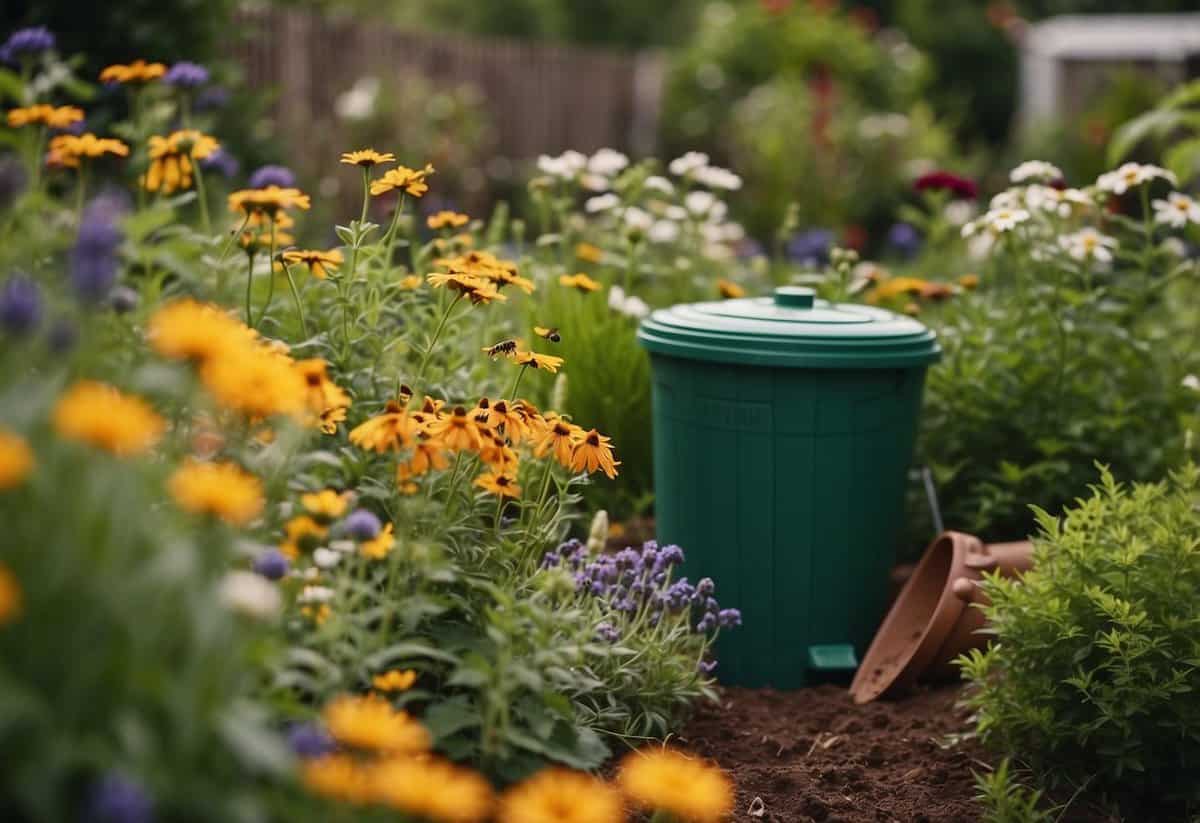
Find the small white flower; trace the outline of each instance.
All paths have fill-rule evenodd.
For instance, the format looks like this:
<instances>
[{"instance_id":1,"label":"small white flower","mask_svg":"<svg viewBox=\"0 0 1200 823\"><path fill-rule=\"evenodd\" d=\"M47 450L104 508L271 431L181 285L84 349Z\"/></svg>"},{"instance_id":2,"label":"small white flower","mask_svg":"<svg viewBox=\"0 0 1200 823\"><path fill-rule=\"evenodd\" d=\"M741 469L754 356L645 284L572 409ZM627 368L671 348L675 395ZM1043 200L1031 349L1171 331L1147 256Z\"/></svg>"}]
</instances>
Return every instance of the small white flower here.
<instances>
[{"instance_id":1,"label":"small white flower","mask_svg":"<svg viewBox=\"0 0 1200 823\"><path fill-rule=\"evenodd\" d=\"M675 188L671 181L664 177L658 175L654 175L647 178L643 184L646 189L658 191L665 194L674 194Z\"/></svg>"},{"instance_id":2,"label":"small white flower","mask_svg":"<svg viewBox=\"0 0 1200 823\"><path fill-rule=\"evenodd\" d=\"M687 209L681 206L671 205L666 208L663 213L666 218L678 221L683 221L689 219L689 213Z\"/></svg>"},{"instance_id":3,"label":"small white flower","mask_svg":"<svg viewBox=\"0 0 1200 823\"><path fill-rule=\"evenodd\" d=\"M1179 192L1171 192L1166 200L1156 198L1153 202L1156 222L1164 223L1176 228L1182 228L1189 223L1200 224L1200 204L1187 195Z\"/></svg>"},{"instance_id":4,"label":"small white flower","mask_svg":"<svg viewBox=\"0 0 1200 823\"><path fill-rule=\"evenodd\" d=\"M375 77L362 77L357 80L349 90L337 97L334 104L335 112L342 119L358 121L366 119L373 113L380 88L380 80Z\"/></svg>"},{"instance_id":5,"label":"small white flower","mask_svg":"<svg viewBox=\"0 0 1200 823\"><path fill-rule=\"evenodd\" d=\"M990 210L981 218L993 232L1000 233L1010 231L1019 224L1030 219L1031 215L1027 210L1018 208L1000 208Z\"/></svg>"},{"instance_id":6,"label":"small white flower","mask_svg":"<svg viewBox=\"0 0 1200 823\"><path fill-rule=\"evenodd\" d=\"M587 162L587 170L592 174L611 177L617 174L629 165L629 158L624 154L611 148L604 147L598 150Z\"/></svg>"},{"instance_id":7,"label":"small white flower","mask_svg":"<svg viewBox=\"0 0 1200 823\"><path fill-rule=\"evenodd\" d=\"M1181 382L1184 387L1194 391L1200 392L1200 377L1194 374L1186 375Z\"/></svg>"},{"instance_id":8,"label":"small white flower","mask_svg":"<svg viewBox=\"0 0 1200 823\"><path fill-rule=\"evenodd\" d=\"M342 555L340 552L322 547L314 549L313 554L313 560L315 565L320 568L331 568L335 566L340 562Z\"/></svg>"},{"instance_id":9,"label":"small white flower","mask_svg":"<svg viewBox=\"0 0 1200 823\"><path fill-rule=\"evenodd\" d=\"M728 242L736 243L742 241L746 236L745 230L739 223L733 222L724 223L724 239Z\"/></svg>"},{"instance_id":10,"label":"small white flower","mask_svg":"<svg viewBox=\"0 0 1200 823\"><path fill-rule=\"evenodd\" d=\"M709 244L714 245L723 243L725 239L725 231L722 225L714 223L706 223L699 226L700 234Z\"/></svg>"},{"instance_id":11,"label":"small white flower","mask_svg":"<svg viewBox=\"0 0 1200 823\"><path fill-rule=\"evenodd\" d=\"M586 200L584 206L586 212L591 213L598 213L607 211L619 205L621 201L619 196L614 193L608 193L592 197Z\"/></svg>"},{"instance_id":12,"label":"small white flower","mask_svg":"<svg viewBox=\"0 0 1200 823\"><path fill-rule=\"evenodd\" d=\"M344 554L351 554L357 552L357 545L353 540L343 539L341 540L334 540L329 543L329 548Z\"/></svg>"},{"instance_id":13,"label":"small white flower","mask_svg":"<svg viewBox=\"0 0 1200 823\"><path fill-rule=\"evenodd\" d=\"M742 188L743 182L738 175L729 170L713 166L703 166L693 171L693 179L702 184L714 189L735 190Z\"/></svg>"},{"instance_id":14,"label":"small white flower","mask_svg":"<svg viewBox=\"0 0 1200 823\"><path fill-rule=\"evenodd\" d=\"M335 594L334 590L327 587L315 585L304 586L297 599L301 603L323 603L332 600Z\"/></svg>"},{"instance_id":15,"label":"small white flower","mask_svg":"<svg viewBox=\"0 0 1200 823\"><path fill-rule=\"evenodd\" d=\"M723 243L709 243L702 246L702 255L708 259L716 261L725 261L731 259L734 255L733 250L727 245Z\"/></svg>"},{"instance_id":16,"label":"small white flower","mask_svg":"<svg viewBox=\"0 0 1200 823\"><path fill-rule=\"evenodd\" d=\"M668 243L673 242L678 238L680 231L678 223L668 219L662 219L656 221L647 232L647 236L650 241L657 243Z\"/></svg>"},{"instance_id":17,"label":"small white flower","mask_svg":"<svg viewBox=\"0 0 1200 823\"><path fill-rule=\"evenodd\" d=\"M608 178L601 175L590 173L584 173L579 179L580 185L586 190L602 192L610 188L611 182Z\"/></svg>"},{"instance_id":18,"label":"small white flower","mask_svg":"<svg viewBox=\"0 0 1200 823\"><path fill-rule=\"evenodd\" d=\"M654 217L644 210L636 206L631 206L624 210L623 219L627 227L644 232L649 230L654 222Z\"/></svg>"},{"instance_id":19,"label":"small white flower","mask_svg":"<svg viewBox=\"0 0 1200 823\"><path fill-rule=\"evenodd\" d=\"M1024 201L1024 193L1022 189L1018 188L1010 188L1006 190L998 193L992 197L989 203L989 208L993 210L1004 209L1013 209L1022 208Z\"/></svg>"},{"instance_id":20,"label":"small white flower","mask_svg":"<svg viewBox=\"0 0 1200 823\"><path fill-rule=\"evenodd\" d=\"M539 156L536 162L539 170L544 174L566 180L574 179L578 174L586 168L588 160L586 156L577 151L568 150L556 157L544 154Z\"/></svg>"},{"instance_id":21,"label":"small white flower","mask_svg":"<svg viewBox=\"0 0 1200 823\"><path fill-rule=\"evenodd\" d=\"M716 196L707 191L698 190L688 192L684 198L684 204L688 211L695 215L700 216L706 215L712 207L716 204L717 200Z\"/></svg>"},{"instance_id":22,"label":"small white flower","mask_svg":"<svg viewBox=\"0 0 1200 823\"><path fill-rule=\"evenodd\" d=\"M952 200L944 206L943 216L951 226L962 226L972 219L977 214L977 207L973 202L965 200Z\"/></svg>"},{"instance_id":23,"label":"small white flower","mask_svg":"<svg viewBox=\"0 0 1200 823\"><path fill-rule=\"evenodd\" d=\"M1087 227L1071 234L1060 236L1059 243L1072 258L1081 261L1094 260L1104 263L1110 263L1113 258L1112 250L1116 248L1118 242L1115 238L1102 234L1093 228Z\"/></svg>"},{"instance_id":24,"label":"small white flower","mask_svg":"<svg viewBox=\"0 0 1200 823\"><path fill-rule=\"evenodd\" d=\"M690 151L671 161L668 167L671 174L682 177L708 165L709 157L706 153L694 151Z\"/></svg>"},{"instance_id":25,"label":"small white flower","mask_svg":"<svg viewBox=\"0 0 1200 823\"><path fill-rule=\"evenodd\" d=\"M1063 173L1058 167L1046 161L1030 160L1021 163L1010 172L1010 180L1014 183L1038 182L1045 183L1063 179Z\"/></svg>"},{"instance_id":26,"label":"small white flower","mask_svg":"<svg viewBox=\"0 0 1200 823\"><path fill-rule=\"evenodd\" d=\"M241 570L227 572L219 584L219 597L223 605L233 611L257 619L269 619L279 613L282 607L282 598L277 586L257 573Z\"/></svg>"},{"instance_id":27,"label":"small white flower","mask_svg":"<svg viewBox=\"0 0 1200 823\"><path fill-rule=\"evenodd\" d=\"M610 288L608 303L610 308L623 314L637 318L645 317L650 311L649 306L637 296L627 295L621 287L615 285Z\"/></svg>"},{"instance_id":28,"label":"small white flower","mask_svg":"<svg viewBox=\"0 0 1200 823\"><path fill-rule=\"evenodd\" d=\"M1070 217L1074 211L1094 206L1090 197L1083 190L1073 188L1059 189L1038 184L1032 184L1025 189L1025 203L1028 208L1048 212L1063 218Z\"/></svg>"},{"instance_id":29,"label":"small white flower","mask_svg":"<svg viewBox=\"0 0 1200 823\"><path fill-rule=\"evenodd\" d=\"M1172 172L1157 166L1129 162L1124 164L1117 169L1100 175L1096 184L1101 190L1120 195L1135 187L1158 178L1165 179L1173 185L1178 185L1175 176Z\"/></svg>"}]
</instances>

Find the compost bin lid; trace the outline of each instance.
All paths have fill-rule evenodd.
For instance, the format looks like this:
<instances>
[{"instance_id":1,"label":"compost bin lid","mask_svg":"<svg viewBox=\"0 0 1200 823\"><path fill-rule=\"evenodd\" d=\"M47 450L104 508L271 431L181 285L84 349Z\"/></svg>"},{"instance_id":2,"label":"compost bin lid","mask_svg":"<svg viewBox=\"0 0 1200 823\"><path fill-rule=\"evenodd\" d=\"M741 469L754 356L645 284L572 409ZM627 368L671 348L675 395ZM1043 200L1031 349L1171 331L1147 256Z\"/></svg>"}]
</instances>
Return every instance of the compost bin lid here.
<instances>
[{"instance_id":1,"label":"compost bin lid","mask_svg":"<svg viewBox=\"0 0 1200 823\"><path fill-rule=\"evenodd\" d=\"M654 353L699 360L760 366L827 368L887 368L921 366L935 361L941 356L935 333L914 319L879 308L855 304L836 304L817 299L812 288L786 286L776 288L772 297L747 298L681 305L654 311L639 327L638 339L645 348Z\"/></svg>"}]
</instances>

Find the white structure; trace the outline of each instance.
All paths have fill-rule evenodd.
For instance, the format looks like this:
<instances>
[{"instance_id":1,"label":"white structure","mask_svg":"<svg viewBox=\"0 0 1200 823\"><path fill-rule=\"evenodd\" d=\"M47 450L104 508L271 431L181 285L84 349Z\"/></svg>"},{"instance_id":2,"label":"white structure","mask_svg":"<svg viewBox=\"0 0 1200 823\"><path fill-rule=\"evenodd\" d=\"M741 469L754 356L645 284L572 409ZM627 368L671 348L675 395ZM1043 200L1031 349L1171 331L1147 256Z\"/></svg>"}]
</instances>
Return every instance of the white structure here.
<instances>
[{"instance_id":1,"label":"white structure","mask_svg":"<svg viewBox=\"0 0 1200 823\"><path fill-rule=\"evenodd\" d=\"M1200 13L1188 14L1104 15L1075 15L1052 18L1029 26L1022 36L1020 78L1020 119L1026 125L1079 110L1090 93L1102 87L1112 69L1133 66L1151 73L1172 84L1200 75Z\"/></svg>"}]
</instances>

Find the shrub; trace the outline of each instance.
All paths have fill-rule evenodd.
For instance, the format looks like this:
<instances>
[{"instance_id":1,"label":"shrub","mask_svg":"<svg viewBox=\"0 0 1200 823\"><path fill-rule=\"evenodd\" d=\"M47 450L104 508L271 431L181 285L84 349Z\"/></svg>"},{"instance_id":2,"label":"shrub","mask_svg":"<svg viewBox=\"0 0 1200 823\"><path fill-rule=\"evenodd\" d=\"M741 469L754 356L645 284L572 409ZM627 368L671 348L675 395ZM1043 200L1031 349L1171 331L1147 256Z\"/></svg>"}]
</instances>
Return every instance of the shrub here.
<instances>
[{"instance_id":1,"label":"shrub","mask_svg":"<svg viewBox=\"0 0 1200 823\"><path fill-rule=\"evenodd\" d=\"M1034 568L1019 582L991 576L982 585L992 603L985 608L995 640L986 651L975 651L959 661L970 683L966 700L977 712L977 730L985 744L1029 763L1045 782L1083 781L1129 805L1155 805L1160 798L1175 805L1200 803L1200 788L1194 779L1200 765L1200 522L1196 507L1200 494L1200 469L1190 464L1159 483L1122 486L1106 468L1091 495L1066 510L1061 518L1039 509Z\"/></svg>"}]
</instances>

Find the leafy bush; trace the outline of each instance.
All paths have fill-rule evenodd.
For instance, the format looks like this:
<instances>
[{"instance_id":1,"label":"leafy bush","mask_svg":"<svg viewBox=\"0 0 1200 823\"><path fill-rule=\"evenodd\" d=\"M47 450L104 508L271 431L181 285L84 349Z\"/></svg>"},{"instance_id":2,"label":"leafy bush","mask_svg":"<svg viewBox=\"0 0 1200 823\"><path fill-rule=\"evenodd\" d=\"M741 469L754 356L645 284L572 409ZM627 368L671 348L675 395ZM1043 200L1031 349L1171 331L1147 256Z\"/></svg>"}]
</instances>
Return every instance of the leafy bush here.
<instances>
[{"instance_id":1,"label":"leafy bush","mask_svg":"<svg viewBox=\"0 0 1200 823\"><path fill-rule=\"evenodd\" d=\"M1190 464L1159 483L1121 486L1106 468L1088 498L1065 510L1061 519L1039 508L1034 568L1019 581L990 577L982 585L991 602L985 609L995 641L986 649L959 660L971 685L966 700L977 712L977 731L986 744L1029 763L1045 782L1082 781L1146 813L1160 803L1195 806L1200 800L1195 778L1200 762L1200 594L1200 517L1200 469ZM1166 819L1153 814L1136 819Z\"/></svg>"}]
</instances>

